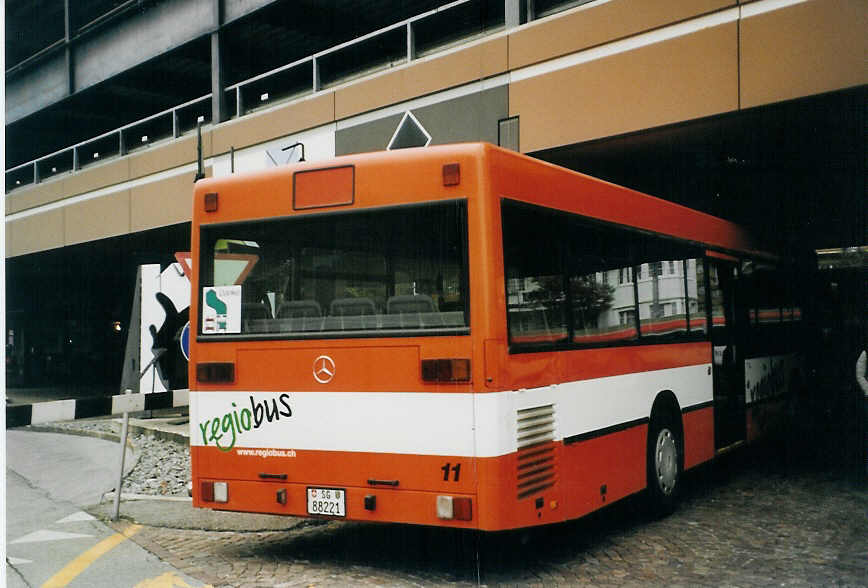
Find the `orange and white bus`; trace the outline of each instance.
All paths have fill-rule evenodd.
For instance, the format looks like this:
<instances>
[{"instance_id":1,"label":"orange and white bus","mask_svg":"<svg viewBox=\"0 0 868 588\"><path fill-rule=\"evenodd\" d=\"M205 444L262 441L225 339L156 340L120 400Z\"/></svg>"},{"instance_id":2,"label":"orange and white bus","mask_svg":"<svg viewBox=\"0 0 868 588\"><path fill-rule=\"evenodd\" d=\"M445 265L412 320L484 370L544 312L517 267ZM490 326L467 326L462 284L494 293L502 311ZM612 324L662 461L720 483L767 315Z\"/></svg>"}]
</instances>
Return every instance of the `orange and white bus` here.
<instances>
[{"instance_id":1,"label":"orange and white bus","mask_svg":"<svg viewBox=\"0 0 868 588\"><path fill-rule=\"evenodd\" d=\"M774 271L775 259L759 252L744 231L730 222L487 144L464 144L339 157L327 163L301 163L257 173L202 180L196 184L192 225L193 289L191 316L190 408L194 506L212 509L501 530L574 519L646 488L656 506L672 508L683 472L757 436L779 415L793 373L792 350L785 345L800 316Z\"/></svg>"}]
</instances>

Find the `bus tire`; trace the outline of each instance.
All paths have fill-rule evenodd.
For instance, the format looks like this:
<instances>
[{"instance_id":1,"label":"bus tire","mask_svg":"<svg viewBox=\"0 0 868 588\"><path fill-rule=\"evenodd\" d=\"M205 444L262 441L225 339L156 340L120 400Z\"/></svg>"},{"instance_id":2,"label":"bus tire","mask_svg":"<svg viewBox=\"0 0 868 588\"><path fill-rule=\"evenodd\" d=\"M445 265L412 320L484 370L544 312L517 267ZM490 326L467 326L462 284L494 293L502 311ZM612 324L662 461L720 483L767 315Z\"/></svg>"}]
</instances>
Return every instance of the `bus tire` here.
<instances>
[{"instance_id":1,"label":"bus tire","mask_svg":"<svg viewBox=\"0 0 868 588\"><path fill-rule=\"evenodd\" d=\"M683 452L682 447L681 428L669 410L655 410L650 419L647 442L647 491L649 506L652 513L657 516L667 515L674 510L680 489L683 466L682 458Z\"/></svg>"}]
</instances>

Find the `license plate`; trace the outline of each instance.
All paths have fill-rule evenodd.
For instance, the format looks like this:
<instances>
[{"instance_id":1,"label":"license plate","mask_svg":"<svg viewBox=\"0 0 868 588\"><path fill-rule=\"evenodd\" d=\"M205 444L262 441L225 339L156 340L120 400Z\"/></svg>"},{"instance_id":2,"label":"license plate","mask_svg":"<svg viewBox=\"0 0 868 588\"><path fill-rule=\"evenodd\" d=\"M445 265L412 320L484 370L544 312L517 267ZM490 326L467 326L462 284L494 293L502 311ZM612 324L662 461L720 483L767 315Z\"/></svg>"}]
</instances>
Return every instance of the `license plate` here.
<instances>
[{"instance_id":1,"label":"license plate","mask_svg":"<svg viewBox=\"0 0 868 588\"><path fill-rule=\"evenodd\" d=\"M307 513L313 515L318 515L342 517L346 517L345 503L346 505L346 493L344 489L308 487L307 490Z\"/></svg>"}]
</instances>

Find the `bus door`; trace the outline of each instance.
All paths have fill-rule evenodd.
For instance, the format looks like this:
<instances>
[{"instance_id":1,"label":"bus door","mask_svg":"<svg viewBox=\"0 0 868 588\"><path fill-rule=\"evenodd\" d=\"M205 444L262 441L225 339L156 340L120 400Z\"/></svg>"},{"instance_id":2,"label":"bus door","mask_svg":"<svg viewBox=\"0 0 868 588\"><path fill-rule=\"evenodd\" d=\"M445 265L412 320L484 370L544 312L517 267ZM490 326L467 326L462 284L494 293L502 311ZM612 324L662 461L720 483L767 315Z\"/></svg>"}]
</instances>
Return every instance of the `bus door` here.
<instances>
[{"instance_id":1,"label":"bus door","mask_svg":"<svg viewBox=\"0 0 868 588\"><path fill-rule=\"evenodd\" d=\"M737 293L738 271L737 262L707 257L709 281L709 301L712 321L711 336L713 354L712 371L713 375L715 427L715 446L718 451L745 440L746 431L745 394L743 383L743 346L739 344Z\"/></svg>"}]
</instances>

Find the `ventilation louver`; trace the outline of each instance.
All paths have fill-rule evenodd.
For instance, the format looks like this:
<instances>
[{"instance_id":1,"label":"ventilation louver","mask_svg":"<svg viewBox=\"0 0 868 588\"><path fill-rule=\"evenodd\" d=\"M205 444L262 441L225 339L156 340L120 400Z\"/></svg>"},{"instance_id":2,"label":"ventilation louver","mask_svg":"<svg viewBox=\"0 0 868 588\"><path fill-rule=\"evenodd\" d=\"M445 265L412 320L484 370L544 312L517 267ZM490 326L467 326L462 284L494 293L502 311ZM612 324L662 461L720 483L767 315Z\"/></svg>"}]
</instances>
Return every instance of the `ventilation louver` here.
<instances>
[{"instance_id":1,"label":"ventilation louver","mask_svg":"<svg viewBox=\"0 0 868 588\"><path fill-rule=\"evenodd\" d=\"M554 442L555 424L554 404L517 410L517 445L518 449L517 472L517 487L518 499L522 499L539 493L553 486L555 482L555 446Z\"/></svg>"}]
</instances>

